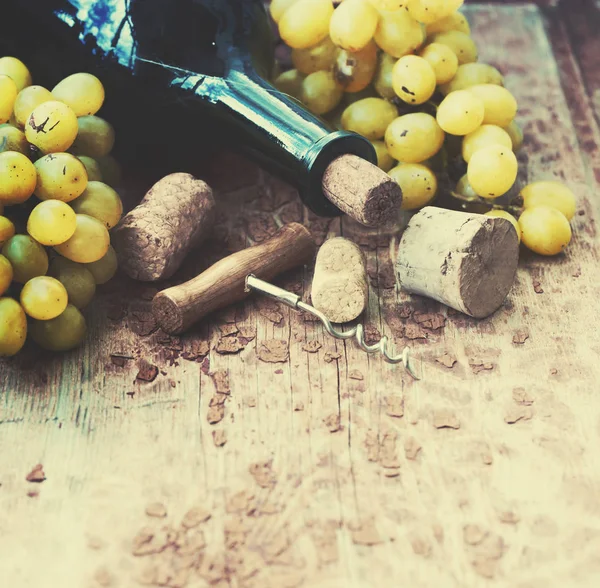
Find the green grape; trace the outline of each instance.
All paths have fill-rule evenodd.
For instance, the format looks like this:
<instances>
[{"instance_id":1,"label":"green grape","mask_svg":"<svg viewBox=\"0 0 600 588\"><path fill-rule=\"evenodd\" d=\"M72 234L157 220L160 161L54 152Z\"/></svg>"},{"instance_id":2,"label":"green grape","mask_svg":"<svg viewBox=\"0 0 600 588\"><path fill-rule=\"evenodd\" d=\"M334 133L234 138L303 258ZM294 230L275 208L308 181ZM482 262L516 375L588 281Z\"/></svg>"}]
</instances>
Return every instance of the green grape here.
<instances>
[{"instance_id":1,"label":"green grape","mask_svg":"<svg viewBox=\"0 0 600 588\"><path fill-rule=\"evenodd\" d=\"M20 304L12 298L0 298L0 357L13 356L20 351L24 344L27 336L27 321L26 316Z\"/></svg>"},{"instance_id":2,"label":"green grape","mask_svg":"<svg viewBox=\"0 0 600 588\"><path fill-rule=\"evenodd\" d=\"M87 173L84 164L76 157L68 153L53 153L45 156L36 161L35 166L37 177L37 185L35 189L36 196L43 201L52 199L69 202L80 196L86 188L88 183Z\"/></svg>"},{"instance_id":3,"label":"green grape","mask_svg":"<svg viewBox=\"0 0 600 588\"><path fill-rule=\"evenodd\" d=\"M512 147L514 152L518 152L522 147L524 138L522 129L514 119L509 125L504 128L510 137L512 142Z\"/></svg>"},{"instance_id":4,"label":"green grape","mask_svg":"<svg viewBox=\"0 0 600 588\"><path fill-rule=\"evenodd\" d=\"M366 98L353 103L347 107L341 116L342 127L346 130L358 133L369 139L381 139L385 134L386 129L398 115L397 108L391 103L381 98Z\"/></svg>"},{"instance_id":5,"label":"green grape","mask_svg":"<svg viewBox=\"0 0 600 588\"><path fill-rule=\"evenodd\" d=\"M420 23L410 16L406 10L399 10L392 12L385 12L380 15L377 28L374 37L376 43L383 51L396 58L415 52L423 43L425 39L424 32Z\"/></svg>"},{"instance_id":6,"label":"green grape","mask_svg":"<svg viewBox=\"0 0 600 588\"><path fill-rule=\"evenodd\" d=\"M37 205L30 214L27 224L27 232L39 243L46 246L50 246L57 245L66 241L74 234L76 226L76 215L72 208L67 204L59 200L46 200Z\"/></svg>"},{"instance_id":7,"label":"green grape","mask_svg":"<svg viewBox=\"0 0 600 588\"><path fill-rule=\"evenodd\" d=\"M78 309L73 305L69 304L61 315L53 319L45 321L31 321L30 332L33 340L44 349L52 351L67 351L76 347L82 343L85 338L87 329L84 317Z\"/></svg>"},{"instance_id":8,"label":"green grape","mask_svg":"<svg viewBox=\"0 0 600 588\"><path fill-rule=\"evenodd\" d=\"M55 99L65 103L74 111L77 117L96 114L103 104L105 97L105 90L100 80L94 75L87 73L77 73L67 77L61 81L53 88L52 93Z\"/></svg>"},{"instance_id":9,"label":"green grape","mask_svg":"<svg viewBox=\"0 0 600 588\"><path fill-rule=\"evenodd\" d=\"M430 24L446 16L447 12L445 5L446 0L409 0L408 5L408 12L414 19L423 24Z\"/></svg>"},{"instance_id":10,"label":"green grape","mask_svg":"<svg viewBox=\"0 0 600 588\"><path fill-rule=\"evenodd\" d=\"M96 290L96 283L93 275L86 265L78 264L64 258L58 257L50 263L49 275L59 280L66 290L68 295L68 301L79 309L81 309L88 305L92 300Z\"/></svg>"},{"instance_id":11,"label":"green grape","mask_svg":"<svg viewBox=\"0 0 600 588\"><path fill-rule=\"evenodd\" d=\"M122 175L121 165L117 162L113 156L108 155L104 157L97 158L97 162L100 168L102 176L102 181L114 188L120 186Z\"/></svg>"},{"instance_id":12,"label":"green grape","mask_svg":"<svg viewBox=\"0 0 600 588\"><path fill-rule=\"evenodd\" d=\"M459 12L455 12L426 26L426 32L428 37L430 37L437 33L448 32L454 30L470 35L471 31L470 26L465 16Z\"/></svg>"},{"instance_id":13,"label":"green grape","mask_svg":"<svg viewBox=\"0 0 600 588\"><path fill-rule=\"evenodd\" d=\"M0 153L10 151L17 152L27 156L29 152L29 144L23 132L14 126L8 124L0 126Z\"/></svg>"},{"instance_id":14,"label":"green grape","mask_svg":"<svg viewBox=\"0 0 600 588\"><path fill-rule=\"evenodd\" d=\"M559 210L569 221L574 217L576 209L576 199L574 194L567 186L560 182L554 181L537 181L529 184L522 189L520 194L523 200L523 208L526 209L539 206L545 206Z\"/></svg>"},{"instance_id":15,"label":"green grape","mask_svg":"<svg viewBox=\"0 0 600 588\"><path fill-rule=\"evenodd\" d=\"M103 181L102 171L98 162L94 159L90 157L86 156L78 156L77 158L82 162L85 168L88 180L89 181Z\"/></svg>"},{"instance_id":16,"label":"green grape","mask_svg":"<svg viewBox=\"0 0 600 588\"><path fill-rule=\"evenodd\" d=\"M14 271L13 281L23 284L35 277L45 275L48 269L48 257L44 248L32 238L28 235L18 234L8 240L2 247L2 253L10 262Z\"/></svg>"},{"instance_id":17,"label":"green grape","mask_svg":"<svg viewBox=\"0 0 600 588\"><path fill-rule=\"evenodd\" d=\"M113 247L109 246L107 253L100 259L98 261L86 264L85 266L92 274L97 285L103 284L109 281L115 275L118 268L118 263L116 253Z\"/></svg>"},{"instance_id":18,"label":"green grape","mask_svg":"<svg viewBox=\"0 0 600 588\"><path fill-rule=\"evenodd\" d=\"M570 243L572 234L569 222L559 210L545 206L536 206L525 210L521 215L518 222L522 232L522 241L525 246L536 253L546 256L558 255Z\"/></svg>"},{"instance_id":19,"label":"green grape","mask_svg":"<svg viewBox=\"0 0 600 588\"><path fill-rule=\"evenodd\" d=\"M445 95L454 91L463 90L476 85L483 84L493 84L503 86L504 82L502 74L494 67L490 65L481 63L467 63L459 66L455 76L449 83L440 86L440 91Z\"/></svg>"},{"instance_id":20,"label":"green grape","mask_svg":"<svg viewBox=\"0 0 600 588\"><path fill-rule=\"evenodd\" d=\"M378 62L376 73L373 82L374 87L376 91L381 97L390 100L396 97L393 87L392 82L393 69L397 59L384 52L381 52Z\"/></svg>"},{"instance_id":21,"label":"green grape","mask_svg":"<svg viewBox=\"0 0 600 588\"><path fill-rule=\"evenodd\" d=\"M501 196L510 190L516 180L518 171L518 162L511 149L500 145L492 145L479 150L473 154L469 162L467 171L469 182L475 192L483 198L492 199Z\"/></svg>"},{"instance_id":22,"label":"green grape","mask_svg":"<svg viewBox=\"0 0 600 588\"><path fill-rule=\"evenodd\" d=\"M468 179L468 174L464 174L457 183L455 191L466 199L469 200L478 200L479 196L473 189Z\"/></svg>"},{"instance_id":23,"label":"green grape","mask_svg":"<svg viewBox=\"0 0 600 588\"><path fill-rule=\"evenodd\" d=\"M484 104L485 109L484 124L490 124L505 127L509 125L515 117L517 112L517 102L513 95L504 87L492 84L480 84L468 88L468 91L480 98Z\"/></svg>"},{"instance_id":24,"label":"green grape","mask_svg":"<svg viewBox=\"0 0 600 588\"><path fill-rule=\"evenodd\" d=\"M0 124L7 123L10 119L12 115L18 91L14 80L6 75L0 75Z\"/></svg>"},{"instance_id":25,"label":"green grape","mask_svg":"<svg viewBox=\"0 0 600 588\"><path fill-rule=\"evenodd\" d=\"M419 163L433 157L442 147L445 135L443 131L431 115L424 113L413 113L397 117L388 127L385 134L385 142L389 153L394 159L407 163Z\"/></svg>"},{"instance_id":26,"label":"green grape","mask_svg":"<svg viewBox=\"0 0 600 588\"><path fill-rule=\"evenodd\" d=\"M14 114L17 125L21 128L24 128L31 113L36 108L43 103L55 100L51 92L44 87L35 85L37 86L29 86L20 91L16 98L14 109Z\"/></svg>"},{"instance_id":27,"label":"green grape","mask_svg":"<svg viewBox=\"0 0 600 588\"><path fill-rule=\"evenodd\" d=\"M41 104L32 111L25 126L25 133L28 141L35 146L43 153L51 153L64 152L73 145L78 131L78 122L74 112L64 103L57 101L48 101Z\"/></svg>"},{"instance_id":28,"label":"green grape","mask_svg":"<svg viewBox=\"0 0 600 588\"><path fill-rule=\"evenodd\" d=\"M4 294L9 287L13 279L13 271L12 266L10 262L5 256L0 254L0 297Z\"/></svg>"},{"instance_id":29,"label":"green grape","mask_svg":"<svg viewBox=\"0 0 600 588\"><path fill-rule=\"evenodd\" d=\"M375 140L371 142L375 149L377 156L377 163L379 168L386 172L388 172L396 163L387 150L385 143L383 141Z\"/></svg>"},{"instance_id":30,"label":"green grape","mask_svg":"<svg viewBox=\"0 0 600 588\"><path fill-rule=\"evenodd\" d=\"M388 172L391 177L401 186L403 195L401 207L402 210L412 210L420 208L426 205L435 197L438 185L436 175L431 169L424 165L416 163L401 163Z\"/></svg>"},{"instance_id":31,"label":"green grape","mask_svg":"<svg viewBox=\"0 0 600 588\"><path fill-rule=\"evenodd\" d=\"M32 195L36 185L36 171L34 166L28 158L21 153L10 151L0 153L0 202L6 205L19 204L25 201Z\"/></svg>"},{"instance_id":32,"label":"green grape","mask_svg":"<svg viewBox=\"0 0 600 588\"><path fill-rule=\"evenodd\" d=\"M438 85L447 83L453 79L458 69L458 59L455 53L446 45L435 43L431 43L421 50L419 55L429 63L435 73L436 81Z\"/></svg>"},{"instance_id":33,"label":"green grape","mask_svg":"<svg viewBox=\"0 0 600 588\"><path fill-rule=\"evenodd\" d=\"M484 103L473 94L467 91L458 91L448 94L440 104L437 111L437 122L444 131L450 134L460 136L467 135L475 131L482 124L484 117Z\"/></svg>"},{"instance_id":34,"label":"green grape","mask_svg":"<svg viewBox=\"0 0 600 588\"><path fill-rule=\"evenodd\" d=\"M496 218L502 218L509 221L514 227L518 237L519 242L521 242L522 232L519 224L516 218L505 210L494 209L489 211L485 213L485 216L488 216Z\"/></svg>"},{"instance_id":35,"label":"green grape","mask_svg":"<svg viewBox=\"0 0 600 588\"><path fill-rule=\"evenodd\" d=\"M71 238L65 242L54 247L57 252L68 259L80 263L88 263L97 261L103 257L108 250L110 239L108 231L102 222L90 216L82 214L76 214L76 228L75 232Z\"/></svg>"},{"instance_id":36,"label":"green grape","mask_svg":"<svg viewBox=\"0 0 600 588\"><path fill-rule=\"evenodd\" d=\"M21 291L20 298L21 305L26 313L31 317L38 320L48 320L58 317L65 309L68 302L68 295L66 289L59 281L52 277L48 276L38 276L26 282Z\"/></svg>"},{"instance_id":37,"label":"green grape","mask_svg":"<svg viewBox=\"0 0 600 588\"><path fill-rule=\"evenodd\" d=\"M298 0L272 0L269 7L270 13L272 18L275 23L278 23L285 12L289 7Z\"/></svg>"},{"instance_id":38,"label":"green grape","mask_svg":"<svg viewBox=\"0 0 600 588\"><path fill-rule=\"evenodd\" d=\"M468 34L453 30L442 33L437 33L431 38L431 42L443 44L451 48L457 56L460 65L476 62L478 58L478 50L472 38Z\"/></svg>"},{"instance_id":39,"label":"green grape","mask_svg":"<svg viewBox=\"0 0 600 588\"><path fill-rule=\"evenodd\" d=\"M421 57L414 55L407 55L400 58L394 67L392 74L392 82L395 93L399 97L405 102L411 104L422 104L431 98L436 89L436 76L434 70L427 60Z\"/></svg>"},{"instance_id":40,"label":"green grape","mask_svg":"<svg viewBox=\"0 0 600 588\"><path fill-rule=\"evenodd\" d=\"M306 76L295 69L292 69L282 73L274 80L273 84L279 91L294 97L295 98L300 99L302 88L302 84Z\"/></svg>"},{"instance_id":41,"label":"green grape","mask_svg":"<svg viewBox=\"0 0 600 588\"><path fill-rule=\"evenodd\" d=\"M355 93L364 90L370 83L374 77L377 66L377 48L374 43L370 43L360 51L353 53L346 50L338 50L333 67L333 73L336 83L348 93Z\"/></svg>"},{"instance_id":42,"label":"green grape","mask_svg":"<svg viewBox=\"0 0 600 588\"><path fill-rule=\"evenodd\" d=\"M307 76L302 83L301 98L307 109L318 115L326 114L335 108L341 100L344 91L337 85L332 72L319 71Z\"/></svg>"},{"instance_id":43,"label":"green grape","mask_svg":"<svg viewBox=\"0 0 600 588\"><path fill-rule=\"evenodd\" d=\"M76 155L85 155L97 159L105 156L109 154L114 146L115 138L114 130L111 124L97 116L94 115L90 116L82 116L77 119L78 127L77 135L71 150Z\"/></svg>"},{"instance_id":44,"label":"green grape","mask_svg":"<svg viewBox=\"0 0 600 588\"><path fill-rule=\"evenodd\" d=\"M462 155L465 161L468 163L473 153L485 147L496 144L512 149L512 142L508 133L498 126L492 125L484 124L464 137L462 145Z\"/></svg>"},{"instance_id":45,"label":"green grape","mask_svg":"<svg viewBox=\"0 0 600 588\"><path fill-rule=\"evenodd\" d=\"M366 0L346 0L336 8L331 18L329 26L329 34L334 44L348 51L353 52L359 51L365 47L372 39L376 30L378 21L378 11Z\"/></svg>"},{"instance_id":46,"label":"green grape","mask_svg":"<svg viewBox=\"0 0 600 588\"><path fill-rule=\"evenodd\" d=\"M335 60L337 49L330 37L327 37L316 46L305 49L294 49L291 53L291 58L296 70L303 74L308 74L323 70L328 70L332 67Z\"/></svg>"},{"instance_id":47,"label":"green grape","mask_svg":"<svg viewBox=\"0 0 600 588\"><path fill-rule=\"evenodd\" d=\"M0 59L0 75L6 75L13 79L17 87L18 92L31 85L32 81L31 75L28 69L23 62L14 57L6 56L1 58Z\"/></svg>"},{"instance_id":48,"label":"green grape","mask_svg":"<svg viewBox=\"0 0 600 588\"><path fill-rule=\"evenodd\" d=\"M114 228L121 218L123 210L123 206L120 198L116 191L109 186L101 182L88 182L87 188L76 200L71 203L73 209L76 213L88 215L97 219L104 223L108 229Z\"/></svg>"},{"instance_id":49,"label":"green grape","mask_svg":"<svg viewBox=\"0 0 600 588\"><path fill-rule=\"evenodd\" d=\"M328 0L298 0L286 9L279 21L279 32L282 39L288 46L294 49L304 49L314 46L329 35L329 23L334 11L332 2Z\"/></svg>"},{"instance_id":50,"label":"green grape","mask_svg":"<svg viewBox=\"0 0 600 588\"><path fill-rule=\"evenodd\" d=\"M0 248L4 243L15 235L15 226L11 220L4 216L0 216Z\"/></svg>"}]
</instances>

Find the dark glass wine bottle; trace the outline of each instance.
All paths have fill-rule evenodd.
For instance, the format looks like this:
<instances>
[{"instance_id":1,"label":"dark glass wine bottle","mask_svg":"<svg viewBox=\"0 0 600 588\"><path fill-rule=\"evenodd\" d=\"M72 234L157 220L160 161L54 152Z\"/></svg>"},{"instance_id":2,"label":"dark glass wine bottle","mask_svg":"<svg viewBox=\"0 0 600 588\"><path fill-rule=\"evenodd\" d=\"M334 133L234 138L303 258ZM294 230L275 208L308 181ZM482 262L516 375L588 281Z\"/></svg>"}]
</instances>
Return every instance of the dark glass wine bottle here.
<instances>
[{"instance_id":1,"label":"dark glass wine bottle","mask_svg":"<svg viewBox=\"0 0 600 588\"><path fill-rule=\"evenodd\" d=\"M173 160L180 167L221 143L241 149L262 166L296 186L305 204L317 214L331 216L340 212L324 195L321 184L325 168L340 155L349 152L375 164L376 155L370 142L356 134L331 130L325 122L306 111L297 100L278 91L267 82L273 66L273 38L269 20L261 0L3 0L0 18L0 55L13 55L23 60L34 73L34 82L50 88L62 78L78 71L94 72L107 88L107 100L101 114L115 125L123 158L140 163L156 173L173 169Z\"/></svg>"}]
</instances>

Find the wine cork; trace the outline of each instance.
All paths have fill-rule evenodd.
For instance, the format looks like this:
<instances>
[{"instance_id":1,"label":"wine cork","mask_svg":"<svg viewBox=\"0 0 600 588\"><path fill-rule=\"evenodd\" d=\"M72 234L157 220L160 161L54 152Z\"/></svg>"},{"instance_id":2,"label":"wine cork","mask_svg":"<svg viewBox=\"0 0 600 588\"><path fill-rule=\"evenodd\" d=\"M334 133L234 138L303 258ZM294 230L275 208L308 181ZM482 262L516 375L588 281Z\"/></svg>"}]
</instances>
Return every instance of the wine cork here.
<instances>
[{"instance_id":1,"label":"wine cork","mask_svg":"<svg viewBox=\"0 0 600 588\"><path fill-rule=\"evenodd\" d=\"M367 305L368 299L368 280L365 259L359 247L350 240L340 237L336 237L325 242L321 247L317 255L311 294L312 303L319 311L323 312L330 321L337 323L347 322L355 319L363 312Z\"/></svg>"},{"instance_id":2,"label":"wine cork","mask_svg":"<svg viewBox=\"0 0 600 588\"><path fill-rule=\"evenodd\" d=\"M401 239L396 269L400 286L407 292L430 297L472 317L479 318L487 317L500 307L511 288L516 274L519 254L519 240L514 226L506 219L448 210L435 207L425 207L411 219Z\"/></svg>"}]
</instances>

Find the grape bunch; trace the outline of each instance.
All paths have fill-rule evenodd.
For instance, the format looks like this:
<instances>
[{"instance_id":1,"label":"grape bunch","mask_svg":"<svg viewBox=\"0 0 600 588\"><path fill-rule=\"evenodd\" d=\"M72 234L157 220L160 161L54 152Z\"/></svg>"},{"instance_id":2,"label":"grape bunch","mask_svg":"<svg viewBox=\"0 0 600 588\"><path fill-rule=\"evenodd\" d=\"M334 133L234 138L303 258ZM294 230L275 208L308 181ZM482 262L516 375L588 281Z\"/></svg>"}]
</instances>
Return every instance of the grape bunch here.
<instances>
[{"instance_id":1,"label":"grape bunch","mask_svg":"<svg viewBox=\"0 0 600 588\"><path fill-rule=\"evenodd\" d=\"M511 221L524 245L538 254L553 255L561 252L571 241L570 221L575 211L575 196L564 184L552 181L540 181L526 186L519 195L515 190L518 172L517 152L523 144L523 132L516 121L517 101L505 87L502 73L491 65L478 62L478 49L472 38L469 22L459 10L464 0L345 0L335 3L330 0L271 0L270 11L282 40L290 48L293 68L279 74L273 82L277 89L298 99L312 112L325 118L333 127L358 133L371 141L377 154L378 165L400 184L404 194L402 210L415 210L432 203L445 187L453 203Z\"/></svg>"},{"instance_id":2,"label":"grape bunch","mask_svg":"<svg viewBox=\"0 0 600 588\"><path fill-rule=\"evenodd\" d=\"M2 57L0 61L0 356L13 356L21 350L28 335L43 348L62 352L76 347L86 336L86 323L81 311L92 301L97 286L110 280L117 270L116 254L110 244L109 230L119 222L123 209L121 199L113 187L119 182L120 168L110 154L115 138L112 125L96 115L105 100L104 86L95 76L85 73L76 73L59 82L52 90L32 84L31 74L25 64L13 57Z\"/></svg>"}]
</instances>

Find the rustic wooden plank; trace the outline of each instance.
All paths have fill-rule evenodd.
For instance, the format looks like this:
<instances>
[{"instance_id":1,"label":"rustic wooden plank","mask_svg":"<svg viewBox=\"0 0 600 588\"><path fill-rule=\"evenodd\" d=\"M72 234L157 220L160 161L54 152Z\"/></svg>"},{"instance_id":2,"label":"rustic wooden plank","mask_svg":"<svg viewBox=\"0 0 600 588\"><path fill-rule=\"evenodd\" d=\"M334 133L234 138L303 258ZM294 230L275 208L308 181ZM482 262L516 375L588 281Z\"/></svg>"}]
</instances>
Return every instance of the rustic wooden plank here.
<instances>
[{"instance_id":1,"label":"rustic wooden plank","mask_svg":"<svg viewBox=\"0 0 600 588\"><path fill-rule=\"evenodd\" d=\"M92 311L90 340L83 349L62 356L47 356L30 349L17 360L0 363L0 499L0 552L12 556L2 564L7 586L130 586L149 563L180 578L162 579L163 585L264 587L307 586L325 588L400 585L482 586L489 576L497 586L588 586L599 577L600 515L596 506L600 472L596 448L600 431L600 413L595 402L599 369L595 357L600 345L594 310L598 295L594 153L584 143L598 138L590 103L581 89L586 70L572 56L562 25L548 29L558 57L554 62L540 13L530 6L475 7L468 9L483 58L504 71L508 87L518 96L526 135L521 180L559 177L570 183L580 198L574 242L565 255L549 261L524 252L516 286L502 310L481 322L450 313L439 305L398 292L389 273L398 239L357 229L352 223L317 219L300 208L291 189L235 159L223 160L220 181L214 178L223 205L216 240L202 249L188 273L224 253L263 239L284 221L302 220L322 239L329 233L347 235L363 244L372 280L366 323L374 336L389 335L398 349L411 344L423 380L416 382L377 357L367 357L353 343L332 341L321 327L289 309L253 300L215 316L181 339L168 339L153 330L147 314L151 289L121 279L104 289ZM211 518L198 524L207 547L189 530L177 540L192 555L176 556L170 546L159 553L133 556L131 543L142 526L180 525L188 509L205 508ZM261 347L274 339L286 342L290 356L280 364L261 361ZM309 297L310 267L285 275L281 283ZM160 370L154 382L135 380L142 359ZM244 347L234 354L218 353L219 341L237 336ZM24 480L35 464L42 463L47 479L39 484ZM147 516L144 508L157 501L166 507L166 518ZM210 342L210 354L203 358L201 341ZM112 362L111 354L132 357Z\"/></svg>"}]
</instances>

